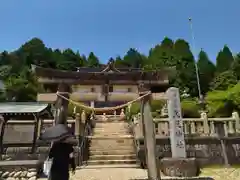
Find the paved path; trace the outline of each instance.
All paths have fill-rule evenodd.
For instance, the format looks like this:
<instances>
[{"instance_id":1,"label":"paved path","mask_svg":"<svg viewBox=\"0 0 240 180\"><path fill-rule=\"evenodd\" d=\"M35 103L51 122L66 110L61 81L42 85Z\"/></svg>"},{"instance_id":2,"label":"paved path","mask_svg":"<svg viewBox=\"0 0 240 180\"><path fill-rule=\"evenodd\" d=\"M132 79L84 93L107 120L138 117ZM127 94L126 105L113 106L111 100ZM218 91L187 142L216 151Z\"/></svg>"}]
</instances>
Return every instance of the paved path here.
<instances>
[{"instance_id":1,"label":"paved path","mask_svg":"<svg viewBox=\"0 0 240 180\"><path fill-rule=\"evenodd\" d=\"M102 169L81 169L76 171L76 174L75 174L73 179L80 180L121 180L140 179L144 179L147 177L147 173L146 170L133 168L106 168Z\"/></svg>"}]
</instances>

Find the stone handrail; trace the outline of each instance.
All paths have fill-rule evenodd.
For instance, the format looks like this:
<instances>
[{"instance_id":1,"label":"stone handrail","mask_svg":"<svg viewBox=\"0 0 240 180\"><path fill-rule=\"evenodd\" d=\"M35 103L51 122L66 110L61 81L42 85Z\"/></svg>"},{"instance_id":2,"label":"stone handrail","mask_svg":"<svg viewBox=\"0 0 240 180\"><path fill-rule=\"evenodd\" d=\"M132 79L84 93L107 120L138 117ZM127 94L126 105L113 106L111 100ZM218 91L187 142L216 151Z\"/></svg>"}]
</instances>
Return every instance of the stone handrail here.
<instances>
[{"instance_id":1,"label":"stone handrail","mask_svg":"<svg viewBox=\"0 0 240 180\"><path fill-rule=\"evenodd\" d=\"M216 136L217 134L223 136L228 136L240 133L240 123L239 116L237 112L233 112L232 117L214 118L208 118L206 113L201 113L201 117L199 118L183 118L184 134L187 135L210 136ZM156 131L155 132L157 136L169 136L169 119L167 118L155 118L154 121ZM135 121L138 125L138 128L135 130L138 132L138 136L143 137L141 119L140 121L141 116L142 115L138 114Z\"/></svg>"}]
</instances>

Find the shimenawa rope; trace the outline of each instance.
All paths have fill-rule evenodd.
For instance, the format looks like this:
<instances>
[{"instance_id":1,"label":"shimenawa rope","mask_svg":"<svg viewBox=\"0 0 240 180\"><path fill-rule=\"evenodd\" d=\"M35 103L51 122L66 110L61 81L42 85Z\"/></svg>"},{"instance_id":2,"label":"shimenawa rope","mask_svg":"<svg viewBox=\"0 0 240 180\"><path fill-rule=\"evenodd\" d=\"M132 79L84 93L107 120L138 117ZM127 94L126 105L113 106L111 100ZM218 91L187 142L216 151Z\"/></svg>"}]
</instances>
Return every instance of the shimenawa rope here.
<instances>
[{"instance_id":1,"label":"shimenawa rope","mask_svg":"<svg viewBox=\"0 0 240 180\"><path fill-rule=\"evenodd\" d=\"M145 97L151 94L151 92L149 91L147 92L145 92L147 93L133 100L121 105L113 107L110 107L96 108L84 105L70 99L65 97L58 92L56 94L63 99L68 101L73 104L84 109L96 112L113 111L120 109L122 109L126 107L135 102L139 101Z\"/></svg>"}]
</instances>

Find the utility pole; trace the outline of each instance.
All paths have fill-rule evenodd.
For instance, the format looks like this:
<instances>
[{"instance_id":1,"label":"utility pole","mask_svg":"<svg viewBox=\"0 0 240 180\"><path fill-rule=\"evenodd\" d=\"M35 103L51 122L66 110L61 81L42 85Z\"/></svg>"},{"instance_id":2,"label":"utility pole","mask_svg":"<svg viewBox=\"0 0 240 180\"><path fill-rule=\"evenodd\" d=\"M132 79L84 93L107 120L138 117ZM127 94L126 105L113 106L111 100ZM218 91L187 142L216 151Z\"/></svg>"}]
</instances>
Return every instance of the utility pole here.
<instances>
[{"instance_id":1,"label":"utility pole","mask_svg":"<svg viewBox=\"0 0 240 180\"><path fill-rule=\"evenodd\" d=\"M193 28L192 18L187 19L189 20L190 27L192 39L192 46L194 58L197 58L197 54L195 46L195 38ZM195 65L195 70L197 79L197 83L198 91L199 99L201 102L203 98L202 96L200 83L199 72L198 66L196 61L194 59L195 63L194 61Z\"/></svg>"}]
</instances>

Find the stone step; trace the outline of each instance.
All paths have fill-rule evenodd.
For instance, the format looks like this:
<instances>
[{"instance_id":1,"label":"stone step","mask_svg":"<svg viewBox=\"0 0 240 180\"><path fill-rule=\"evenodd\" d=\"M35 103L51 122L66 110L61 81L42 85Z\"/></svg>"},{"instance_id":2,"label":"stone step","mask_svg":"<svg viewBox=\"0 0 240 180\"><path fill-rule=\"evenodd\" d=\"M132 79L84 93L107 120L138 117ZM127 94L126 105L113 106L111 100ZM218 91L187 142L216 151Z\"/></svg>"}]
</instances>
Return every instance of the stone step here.
<instances>
[{"instance_id":1,"label":"stone step","mask_svg":"<svg viewBox=\"0 0 240 180\"><path fill-rule=\"evenodd\" d=\"M135 164L138 162L135 160L131 160L132 159L128 160L91 160L87 161L87 165L103 165L107 164L105 165L112 164Z\"/></svg>"},{"instance_id":2,"label":"stone step","mask_svg":"<svg viewBox=\"0 0 240 180\"><path fill-rule=\"evenodd\" d=\"M108 165L93 165L81 166L80 169L97 169L112 168L139 168L141 167L137 164L110 164ZM77 168L78 170L78 167Z\"/></svg>"},{"instance_id":3,"label":"stone step","mask_svg":"<svg viewBox=\"0 0 240 180\"><path fill-rule=\"evenodd\" d=\"M104 140L109 139L134 139L133 135L115 135L109 136L105 135L107 136L103 135L94 135L92 136L88 136L87 135L88 139L94 140L92 139L100 139L98 140L102 139L106 139Z\"/></svg>"},{"instance_id":4,"label":"stone step","mask_svg":"<svg viewBox=\"0 0 240 180\"><path fill-rule=\"evenodd\" d=\"M122 149L120 152L119 149L115 149L114 151L114 149L102 150L94 149L90 149L90 153L89 151L90 156L93 155L126 155L133 154L135 153L135 149L134 148L132 149Z\"/></svg>"},{"instance_id":5,"label":"stone step","mask_svg":"<svg viewBox=\"0 0 240 180\"><path fill-rule=\"evenodd\" d=\"M100 128L99 126L98 128L94 128L94 132L117 132L115 131L120 132L130 132L130 129L128 128L115 127L117 128L110 127L102 128L103 127Z\"/></svg>"},{"instance_id":6,"label":"stone step","mask_svg":"<svg viewBox=\"0 0 240 180\"><path fill-rule=\"evenodd\" d=\"M97 135L102 134L113 134L111 135L117 134L122 135L120 134L125 135L131 134L130 133L130 131L126 130L115 130L117 131L109 130L104 130L98 131L100 130L94 130L93 133Z\"/></svg>"},{"instance_id":7,"label":"stone step","mask_svg":"<svg viewBox=\"0 0 240 180\"><path fill-rule=\"evenodd\" d=\"M118 150L122 150L120 151L124 150L128 150L131 151L129 150L133 151L134 149L134 147L132 146L109 146L105 147L101 146L90 146L89 150L91 151L95 151L93 150L98 151L105 151Z\"/></svg>"},{"instance_id":8,"label":"stone step","mask_svg":"<svg viewBox=\"0 0 240 180\"><path fill-rule=\"evenodd\" d=\"M122 132L124 131L120 132L107 132L109 131L103 132L95 132L97 131L93 132L93 135L97 135L98 136L102 135L105 136L109 136L114 135L112 136L120 135L118 136L123 135L127 135L130 133L128 132Z\"/></svg>"},{"instance_id":9,"label":"stone step","mask_svg":"<svg viewBox=\"0 0 240 180\"><path fill-rule=\"evenodd\" d=\"M95 127L122 127L126 128L129 127L129 124L125 122L96 122L95 125Z\"/></svg>"},{"instance_id":10,"label":"stone step","mask_svg":"<svg viewBox=\"0 0 240 180\"><path fill-rule=\"evenodd\" d=\"M89 157L89 160L121 160L130 159L128 160L133 159L131 160L135 159L136 161L136 154L128 154L122 155L123 154L119 155L93 155Z\"/></svg>"},{"instance_id":11,"label":"stone step","mask_svg":"<svg viewBox=\"0 0 240 180\"><path fill-rule=\"evenodd\" d=\"M112 146L110 147L119 146L133 146L134 144L134 140L132 139L127 139L129 138L123 139L125 138L120 138L118 139L91 139L91 143L90 146L97 146L101 147L99 146L103 147Z\"/></svg>"}]
</instances>

